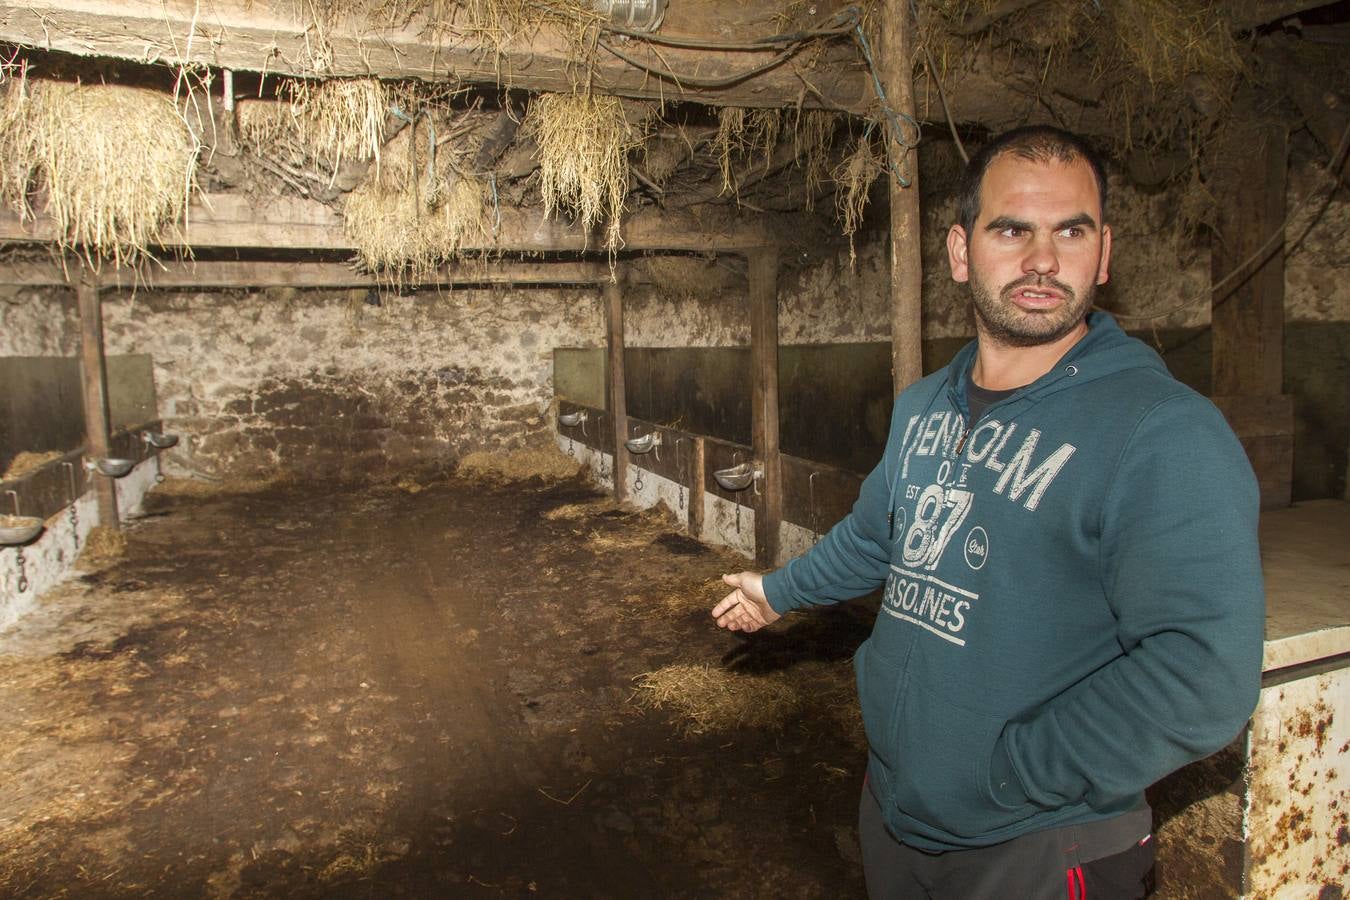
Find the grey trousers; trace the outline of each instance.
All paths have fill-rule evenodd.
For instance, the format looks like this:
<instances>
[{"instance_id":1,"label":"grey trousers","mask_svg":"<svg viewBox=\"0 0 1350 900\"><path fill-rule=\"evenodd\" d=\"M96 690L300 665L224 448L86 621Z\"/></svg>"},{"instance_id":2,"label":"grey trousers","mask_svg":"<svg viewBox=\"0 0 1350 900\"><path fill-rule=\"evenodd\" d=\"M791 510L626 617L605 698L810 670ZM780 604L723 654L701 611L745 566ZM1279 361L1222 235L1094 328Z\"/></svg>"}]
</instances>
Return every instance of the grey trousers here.
<instances>
[{"instance_id":1,"label":"grey trousers","mask_svg":"<svg viewBox=\"0 0 1350 900\"><path fill-rule=\"evenodd\" d=\"M865 784L860 802L859 833L869 900L1105 900L1133 900L1149 895L1154 855L1151 834L1151 811L1145 807L1105 821L1035 832L989 847L932 854L903 844L887 831L876 799Z\"/></svg>"}]
</instances>

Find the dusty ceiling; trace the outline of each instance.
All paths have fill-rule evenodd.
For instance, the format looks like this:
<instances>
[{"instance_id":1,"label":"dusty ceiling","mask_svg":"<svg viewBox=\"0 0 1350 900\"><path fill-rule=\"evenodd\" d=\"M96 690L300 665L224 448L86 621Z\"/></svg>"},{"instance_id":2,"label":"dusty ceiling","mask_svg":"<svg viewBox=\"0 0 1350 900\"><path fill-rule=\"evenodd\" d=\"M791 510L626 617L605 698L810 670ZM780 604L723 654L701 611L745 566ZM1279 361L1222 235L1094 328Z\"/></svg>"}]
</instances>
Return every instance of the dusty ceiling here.
<instances>
[{"instance_id":1,"label":"dusty ceiling","mask_svg":"<svg viewBox=\"0 0 1350 900\"><path fill-rule=\"evenodd\" d=\"M473 181L480 208L470 224L487 236L427 252L448 255L518 239L516 250L563 251L575 246L555 237L530 244L558 167L579 163L581 156L540 147L541 122L531 114L541 93L578 90L621 96L623 215L651 223L622 238L631 249L669 249L712 250L732 231L778 227L799 235L806 222L848 218L884 169L880 116L868 63L886 62L873 34L881 10L809 3L733 4L698 0L671 3L655 39L614 27L583 7L438 0L372 0L366 3L162 2L0 2L0 40L9 42L8 90L14 91L21 62L30 81L50 79L151 87L173 97L201 147L192 174L205 197L247 197L258 221L252 237L201 243L258 260L290 244L276 239L276 217L300 215L309 229L293 248L342 252L363 245L341 215L372 180L404 176L422 206L431 210L457 184ZM1293 0L1177 4L1153 0L1101 5L1070 0L940 0L916 5L916 97L927 140L961 140L1024 122L1049 121L1089 133L1118 154L1130 175L1144 184L1204 177L1205 155L1230 117L1276 117L1315 136L1329 158L1345 128L1350 87L1340 59L1350 36L1350 3L1318 4ZM354 83L374 75L385 105L361 125L374 141L370 154L324 152L300 121L315 107L313 84ZM9 240L42 233L11 222L2 233ZM575 249L604 245L602 226ZM208 237L222 215L218 209L203 213ZM31 184L40 209L43 183Z\"/></svg>"}]
</instances>

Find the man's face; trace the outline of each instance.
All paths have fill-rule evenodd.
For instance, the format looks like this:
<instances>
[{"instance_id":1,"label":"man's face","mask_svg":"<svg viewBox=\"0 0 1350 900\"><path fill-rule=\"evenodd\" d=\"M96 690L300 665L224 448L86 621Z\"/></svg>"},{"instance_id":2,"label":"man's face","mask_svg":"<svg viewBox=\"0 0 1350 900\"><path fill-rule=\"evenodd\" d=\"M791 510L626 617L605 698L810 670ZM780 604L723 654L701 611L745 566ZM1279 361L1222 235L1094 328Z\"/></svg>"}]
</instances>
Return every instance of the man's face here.
<instances>
[{"instance_id":1,"label":"man's face","mask_svg":"<svg viewBox=\"0 0 1350 900\"><path fill-rule=\"evenodd\" d=\"M1083 159L1068 163L1031 161L1006 153L990 163L981 186L981 209L969 236L959 224L951 227L947 242L953 279L970 285L981 337L1005 346L1028 347L1051 343L1086 328L1085 320L1096 286L1107 281L1111 242L1110 228L1103 224L1099 190L1090 167Z\"/></svg>"}]
</instances>

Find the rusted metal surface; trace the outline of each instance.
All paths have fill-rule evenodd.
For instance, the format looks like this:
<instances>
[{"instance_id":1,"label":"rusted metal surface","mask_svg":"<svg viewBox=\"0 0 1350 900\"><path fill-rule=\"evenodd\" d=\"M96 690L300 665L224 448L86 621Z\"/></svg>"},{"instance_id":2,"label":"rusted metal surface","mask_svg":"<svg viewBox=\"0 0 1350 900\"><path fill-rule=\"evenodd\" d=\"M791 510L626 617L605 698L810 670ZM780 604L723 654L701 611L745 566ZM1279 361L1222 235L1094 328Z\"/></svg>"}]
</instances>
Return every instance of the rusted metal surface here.
<instances>
[{"instance_id":1,"label":"rusted metal surface","mask_svg":"<svg viewBox=\"0 0 1350 900\"><path fill-rule=\"evenodd\" d=\"M1350 670L1342 657L1341 667L1264 688L1250 728L1249 751L1250 793L1245 825L1247 852L1245 896L1253 900L1280 900L1341 895L1350 878Z\"/></svg>"}]
</instances>

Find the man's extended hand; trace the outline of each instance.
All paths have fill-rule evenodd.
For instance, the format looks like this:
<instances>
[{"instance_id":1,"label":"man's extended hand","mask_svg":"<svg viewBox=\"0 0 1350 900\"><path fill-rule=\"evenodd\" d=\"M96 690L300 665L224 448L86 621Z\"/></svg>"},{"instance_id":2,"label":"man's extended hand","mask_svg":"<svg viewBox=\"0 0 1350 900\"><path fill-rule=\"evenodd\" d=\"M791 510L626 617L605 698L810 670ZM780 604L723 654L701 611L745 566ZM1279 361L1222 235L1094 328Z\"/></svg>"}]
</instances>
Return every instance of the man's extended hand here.
<instances>
[{"instance_id":1,"label":"man's extended hand","mask_svg":"<svg viewBox=\"0 0 1350 900\"><path fill-rule=\"evenodd\" d=\"M771 608L763 592L761 575L749 571L722 576L723 581L735 589L717 604L712 611L718 626L733 631L753 632L778 620L782 616Z\"/></svg>"}]
</instances>

